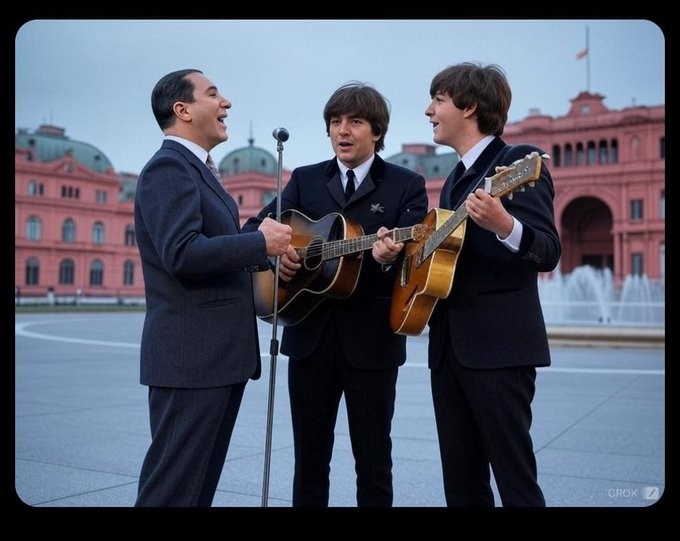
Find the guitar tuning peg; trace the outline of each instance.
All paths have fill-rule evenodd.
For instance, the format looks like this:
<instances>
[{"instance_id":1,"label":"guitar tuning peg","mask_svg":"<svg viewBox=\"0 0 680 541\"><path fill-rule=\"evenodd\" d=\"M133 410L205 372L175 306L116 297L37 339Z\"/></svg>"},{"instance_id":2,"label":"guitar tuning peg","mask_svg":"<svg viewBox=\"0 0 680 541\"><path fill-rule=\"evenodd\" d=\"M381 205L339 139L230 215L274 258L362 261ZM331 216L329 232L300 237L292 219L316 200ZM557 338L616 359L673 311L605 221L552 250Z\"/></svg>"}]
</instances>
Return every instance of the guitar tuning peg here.
<instances>
[{"instance_id":1,"label":"guitar tuning peg","mask_svg":"<svg viewBox=\"0 0 680 541\"><path fill-rule=\"evenodd\" d=\"M512 192L510 192L507 197L509 199L507 200L512 200L514 195L514 193Z\"/></svg>"},{"instance_id":2,"label":"guitar tuning peg","mask_svg":"<svg viewBox=\"0 0 680 541\"><path fill-rule=\"evenodd\" d=\"M525 191L525 186L523 185L519 187L519 191L521 192L525 192L526 190Z\"/></svg>"},{"instance_id":3,"label":"guitar tuning peg","mask_svg":"<svg viewBox=\"0 0 680 541\"><path fill-rule=\"evenodd\" d=\"M549 155L550 154L544 153L540 156L544 159L547 159L545 160L551 159L551 156Z\"/></svg>"},{"instance_id":4,"label":"guitar tuning peg","mask_svg":"<svg viewBox=\"0 0 680 541\"><path fill-rule=\"evenodd\" d=\"M535 187L536 182L534 181L532 181L528 183L530 187Z\"/></svg>"}]
</instances>

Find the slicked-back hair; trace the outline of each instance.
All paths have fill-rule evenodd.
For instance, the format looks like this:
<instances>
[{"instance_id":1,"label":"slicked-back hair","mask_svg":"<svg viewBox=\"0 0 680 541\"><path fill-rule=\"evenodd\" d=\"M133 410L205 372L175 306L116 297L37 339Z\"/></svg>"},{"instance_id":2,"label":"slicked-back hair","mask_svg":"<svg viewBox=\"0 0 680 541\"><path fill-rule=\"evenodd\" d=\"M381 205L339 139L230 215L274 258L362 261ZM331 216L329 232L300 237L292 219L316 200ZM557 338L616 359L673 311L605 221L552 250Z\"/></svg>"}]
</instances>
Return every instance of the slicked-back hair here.
<instances>
[{"instance_id":1,"label":"slicked-back hair","mask_svg":"<svg viewBox=\"0 0 680 541\"><path fill-rule=\"evenodd\" d=\"M324 107L323 116L325 120L327 135L330 135L330 124L331 118L348 115L366 120L370 123L373 135L380 136L375 145L375 151L378 152L384 149L384 143L389 123L390 116L389 103L384 96L369 84L353 81L340 87L333 93Z\"/></svg>"},{"instance_id":2,"label":"slicked-back hair","mask_svg":"<svg viewBox=\"0 0 680 541\"><path fill-rule=\"evenodd\" d=\"M151 95L151 105L154 116L159 126L162 131L174 125L175 119L173 108L174 104L179 101L189 103L194 102L194 85L186 76L192 73L197 73L202 74L202 71L195 69L184 69L169 73L162 77L156 84Z\"/></svg>"},{"instance_id":3,"label":"slicked-back hair","mask_svg":"<svg viewBox=\"0 0 680 541\"><path fill-rule=\"evenodd\" d=\"M454 104L458 109L464 109L476 105L476 113L478 128L481 133L498 136L502 135L507 119L512 97L511 90L504 71L500 66L492 64L485 66L469 62L448 67L437 74L433 79L430 86L430 94L432 98L439 93L445 94L451 97Z\"/></svg>"}]
</instances>

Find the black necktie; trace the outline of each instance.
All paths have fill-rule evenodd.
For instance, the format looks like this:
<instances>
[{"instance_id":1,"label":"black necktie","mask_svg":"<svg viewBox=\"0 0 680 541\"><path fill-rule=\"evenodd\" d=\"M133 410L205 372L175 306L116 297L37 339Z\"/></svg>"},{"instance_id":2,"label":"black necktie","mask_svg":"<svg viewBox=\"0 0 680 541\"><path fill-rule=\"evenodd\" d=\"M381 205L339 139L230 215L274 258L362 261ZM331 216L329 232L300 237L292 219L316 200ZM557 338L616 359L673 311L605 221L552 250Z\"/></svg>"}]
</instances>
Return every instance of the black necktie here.
<instances>
[{"instance_id":1,"label":"black necktie","mask_svg":"<svg viewBox=\"0 0 680 541\"><path fill-rule=\"evenodd\" d=\"M347 170L347 182L345 188L345 199L347 203L355 191L355 174L353 170Z\"/></svg>"},{"instance_id":2,"label":"black necktie","mask_svg":"<svg viewBox=\"0 0 680 541\"><path fill-rule=\"evenodd\" d=\"M452 178L450 196L449 209L455 209L461 195L461 187L458 182L463 175L466 169L461 159L459 161L453 171Z\"/></svg>"},{"instance_id":3,"label":"black necktie","mask_svg":"<svg viewBox=\"0 0 680 541\"><path fill-rule=\"evenodd\" d=\"M453 177L453 181L454 185L463 175L466 169L464 164L461 159L459 161L454 169Z\"/></svg>"}]
</instances>

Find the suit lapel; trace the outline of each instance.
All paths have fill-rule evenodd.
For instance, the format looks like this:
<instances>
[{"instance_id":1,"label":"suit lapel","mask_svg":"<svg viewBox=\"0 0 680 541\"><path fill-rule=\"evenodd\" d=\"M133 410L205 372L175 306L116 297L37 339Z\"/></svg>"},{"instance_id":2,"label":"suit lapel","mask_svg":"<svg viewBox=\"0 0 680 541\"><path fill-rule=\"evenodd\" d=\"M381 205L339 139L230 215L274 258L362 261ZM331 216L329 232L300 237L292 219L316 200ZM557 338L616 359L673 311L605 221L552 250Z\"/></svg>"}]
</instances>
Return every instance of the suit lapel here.
<instances>
[{"instance_id":1,"label":"suit lapel","mask_svg":"<svg viewBox=\"0 0 680 541\"><path fill-rule=\"evenodd\" d=\"M202 179L224 203L233 219L238 230L240 231L240 223L238 206L232 196L226 192L225 188L219 183L213 174L208 168L207 165L202 163L194 154L181 144L171 140L166 140L161 145L175 149L183 155L185 159L194 165L200 174Z\"/></svg>"},{"instance_id":2,"label":"suit lapel","mask_svg":"<svg viewBox=\"0 0 680 541\"><path fill-rule=\"evenodd\" d=\"M368 173L350 199L351 204L357 201L375 190L384 177L385 165L384 161L376 154L374 160ZM337 159L332 159L325 170L325 174L329 179L327 183L327 188L335 201L336 201L341 208L346 206L344 193L339 168L337 164Z\"/></svg>"},{"instance_id":3,"label":"suit lapel","mask_svg":"<svg viewBox=\"0 0 680 541\"><path fill-rule=\"evenodd\" d=\"M494 173L489 171L500 156L502 156L501 150L507 145L500 137L496 137L484 150L471 167L467 169L461 178L453 185L452 177L453 173L448 176L441 193L440 204L443 208L455 210L463 203L468 194L474 190L484 177Z\"/></svg>"},{"instance_id":4,"label":"suit lapel","mask_svg":"<svg viewBox=\"0 0 680 541\"><path fill-rule=\"evenodd\" d=\"M240 223L238 207L234 199L217 180L213 174L206 167L207 173L201 171L202 178L224 203L232 217L240 232Z\"/></svg>"}]
</instances>

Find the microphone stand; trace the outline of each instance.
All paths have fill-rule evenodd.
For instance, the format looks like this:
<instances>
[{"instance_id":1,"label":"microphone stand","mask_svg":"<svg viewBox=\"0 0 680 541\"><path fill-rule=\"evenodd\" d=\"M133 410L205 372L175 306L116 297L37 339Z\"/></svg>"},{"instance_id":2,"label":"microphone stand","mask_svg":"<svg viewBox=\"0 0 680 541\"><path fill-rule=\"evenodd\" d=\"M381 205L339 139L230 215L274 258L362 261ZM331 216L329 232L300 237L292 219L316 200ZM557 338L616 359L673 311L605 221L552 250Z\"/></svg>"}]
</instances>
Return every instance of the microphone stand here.
<instances>
[{"instance_id":1,"label":"microphone stand","mask_svg":"<svg viewBox=\"0 0 680 541\"><path fill-rule=\"evenodd\" d=\"M270 373L267 416L264 465L261 507L267 507L268 503L269 482L271 455L273 418L276 375L276 365L278 353L278 340L277 336L278 316L279 263L280 256L275 257L273 305L272 336L270 343ZM287 131L284 136L277 136L277 130L274 130L274 136L277 140L278 164L277 175L276 220L280 222L281 215L282 167L283 140L287 139Z\"/></svg>"}]
</instances>

